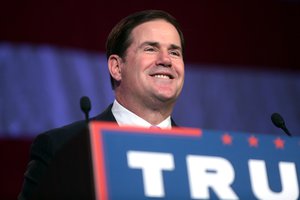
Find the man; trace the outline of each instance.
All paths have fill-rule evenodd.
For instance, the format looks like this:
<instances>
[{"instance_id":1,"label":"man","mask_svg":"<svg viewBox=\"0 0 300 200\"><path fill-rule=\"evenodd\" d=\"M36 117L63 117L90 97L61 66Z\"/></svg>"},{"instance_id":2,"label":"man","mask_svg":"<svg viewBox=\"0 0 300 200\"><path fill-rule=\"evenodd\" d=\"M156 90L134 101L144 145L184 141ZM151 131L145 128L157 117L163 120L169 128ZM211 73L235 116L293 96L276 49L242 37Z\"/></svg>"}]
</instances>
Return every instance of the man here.
<instances>
[{"instance_id":1,"label":"man","mask_svg":"<svg viewBox=\"0 0 300 200\"><path fill-rule=\"evenodd\" d=\"M155 10L148 10L135 13L121 20L112 30L108 37L106 46L107 50L108 68L110 73L112 85L115 93L115 101L102 113L91 120L118 122L119 126L128 125L147 127L156 126L163 128L170 128L175 125L174 121L170 118L175 103L182 89L184 80L184 63L183 59L184 47L184 40L183 35L176 20L166 12ZM35 140L31 148L30 161L25 176L24 186L18 199L31 199L32 195L37 191L41 181L48 173L49 166L57 156L57 153L84 131L86 127L85 121L79 121L67 126L49 131L38 136ZM83 189L81 185L78 190ZM76 155L75 151L71 152ZM70 146L77 146L73 144Z\"/></svg>"}]
</instances>

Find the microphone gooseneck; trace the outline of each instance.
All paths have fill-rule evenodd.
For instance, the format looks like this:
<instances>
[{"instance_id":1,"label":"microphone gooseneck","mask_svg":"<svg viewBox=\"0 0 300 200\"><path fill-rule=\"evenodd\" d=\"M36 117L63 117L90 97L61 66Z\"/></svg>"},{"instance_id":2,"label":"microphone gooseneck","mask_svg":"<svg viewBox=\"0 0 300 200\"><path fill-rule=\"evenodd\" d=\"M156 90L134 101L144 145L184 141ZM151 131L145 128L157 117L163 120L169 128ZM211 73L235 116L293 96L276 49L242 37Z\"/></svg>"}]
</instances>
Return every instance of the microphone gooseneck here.
<instances>
[{"instance_id":1,"label":"microphone gooseneck","mask_svg":"<svg viewBox=\"0 0 300 200\"><path fill-rule=\"evenodd\" d=\"M89 121L89 113L91 109L91 103L89 97L85 96L83 96L82 98L81 96L80 103L80 107L82 111L85 115L85 118L87 124Z\"/></svg>"},{"instance_id":2,"label":"microphone gooseneck","mask_svg":"<svg viewBox=\"0 0 300 200\"><path fill-rule=\"evenodd\" d=\"M271 119L273 123L276 127L280 128L289 136L291 136L291 134L287 128L285 124L284 120L280 114L278 113L274 113L271 115Z\"/></svg>"}]
</instances>

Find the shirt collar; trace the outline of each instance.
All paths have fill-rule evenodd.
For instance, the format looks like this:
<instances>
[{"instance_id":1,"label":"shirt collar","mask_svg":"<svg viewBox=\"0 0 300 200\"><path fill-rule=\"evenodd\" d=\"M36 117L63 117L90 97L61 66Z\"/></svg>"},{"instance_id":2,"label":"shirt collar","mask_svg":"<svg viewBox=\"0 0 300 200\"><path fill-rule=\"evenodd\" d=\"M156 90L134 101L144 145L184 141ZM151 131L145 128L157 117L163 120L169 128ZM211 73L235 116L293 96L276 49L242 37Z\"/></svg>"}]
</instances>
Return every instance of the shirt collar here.
<instances>
[{"instance_id":1,"label":"shirt collar","mask_svg":"<svg viewBox=\"0 0 300 200\"><path fill-rule=\"evenodd\" d=\"M152 124L151 124L145 120L135 114L127 109L115 100L114 101L112 108L112 112L119 126L129 126L127 125L134 126L138 126L148 128L152 126ZM163 121L157 125L155 125L163 129L171 129L171 117L169 116Z\"/></svg>"}]
</instances>

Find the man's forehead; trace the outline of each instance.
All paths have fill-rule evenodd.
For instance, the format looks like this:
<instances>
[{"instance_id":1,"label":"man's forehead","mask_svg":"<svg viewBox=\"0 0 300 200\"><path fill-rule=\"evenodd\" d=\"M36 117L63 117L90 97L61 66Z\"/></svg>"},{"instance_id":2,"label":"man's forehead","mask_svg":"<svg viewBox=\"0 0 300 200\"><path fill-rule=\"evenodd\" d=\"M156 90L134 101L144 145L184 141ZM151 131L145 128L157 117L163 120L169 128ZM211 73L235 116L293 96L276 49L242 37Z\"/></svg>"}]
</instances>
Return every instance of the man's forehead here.
<instances>
[{"instance_id":1,"label":"man's forehead","mask_svg":"<svg viewBox=\"0 0 300 200\"><path fill-rule=\"evenodd\" d=\"M161 20L154 20L146 22L143 23L135 27L132 31L130 35L131 39L132 42L137 43L140 45L138 46L148 43L153 43L161 44L165 43L171 46L171 45L175 47L176 46L181 48L181 45L180 36L177 30L174 26L173 24L164 20L160 19Z\"/></svg>"},{"instance_id":2,"label":"man's forehead","mask_svg":"<svg viewBox=\"0 0 300 200\"><path fill-rule=\"evenodd\" d=\"M160 47L164 45L164 44L156 41L146 41L144 42L142 42L139 46L141 47L150 45L148 46L151 46ZM182 50L181 46L176 44L170 43L169 44L165 44L170 49L177 49Z\"/></svg>"}]
</instances>

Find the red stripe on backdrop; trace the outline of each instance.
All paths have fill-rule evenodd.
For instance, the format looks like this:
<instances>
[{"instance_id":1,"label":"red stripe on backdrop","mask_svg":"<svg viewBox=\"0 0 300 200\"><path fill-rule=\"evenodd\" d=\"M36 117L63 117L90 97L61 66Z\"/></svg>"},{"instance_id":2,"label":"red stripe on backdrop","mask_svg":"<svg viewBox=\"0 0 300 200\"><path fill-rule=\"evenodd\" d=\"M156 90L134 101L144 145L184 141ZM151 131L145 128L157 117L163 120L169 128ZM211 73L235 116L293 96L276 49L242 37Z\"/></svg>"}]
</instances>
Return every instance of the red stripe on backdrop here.
<instances>
[{"instance_id":1,"label":"red stripe on backdrop","mask_svg":"<svg viewBox=\"0 0 300 200\"><path fill-rule=\"evenodd\" d=\"M201 63L243 66L271 67L275 68L300 69L300 58L296 50L300 45L300 29L298 25L300 18L300 2L288 0L274 1L238 1L234 2L202 1L187 1L176 3L170 0L145 2L139 0L117 1L81 1L77 0L69 1L60 1L57 5L51 1L28 0L19 2L5 1L1 6L0 18L1 22L0 40L12 42L26 42L50 44L66 47L82 48L93 51L103 51L106 37L113 25L121 18L134 11L145 9L163 9L170 12L180 21L187 40L187 61Z\"/></svg>"},{"instance_id":2,"label":"red stripe on backdrop","mask_svg":"<svg viewBox=\"0 0 300 200\"><path fill-rule=\"evenodd\" d=\"M16 199L18 194L21 190L21 188L23 181L23 175L25 172L26 166L28 162L29 158L29 151L32 140L28 139L20 139L16 140L12 139L0 139L0 160L1 164L0 171L0 198L9 200L12 199Z\"/></svg>"}]
</instances>

